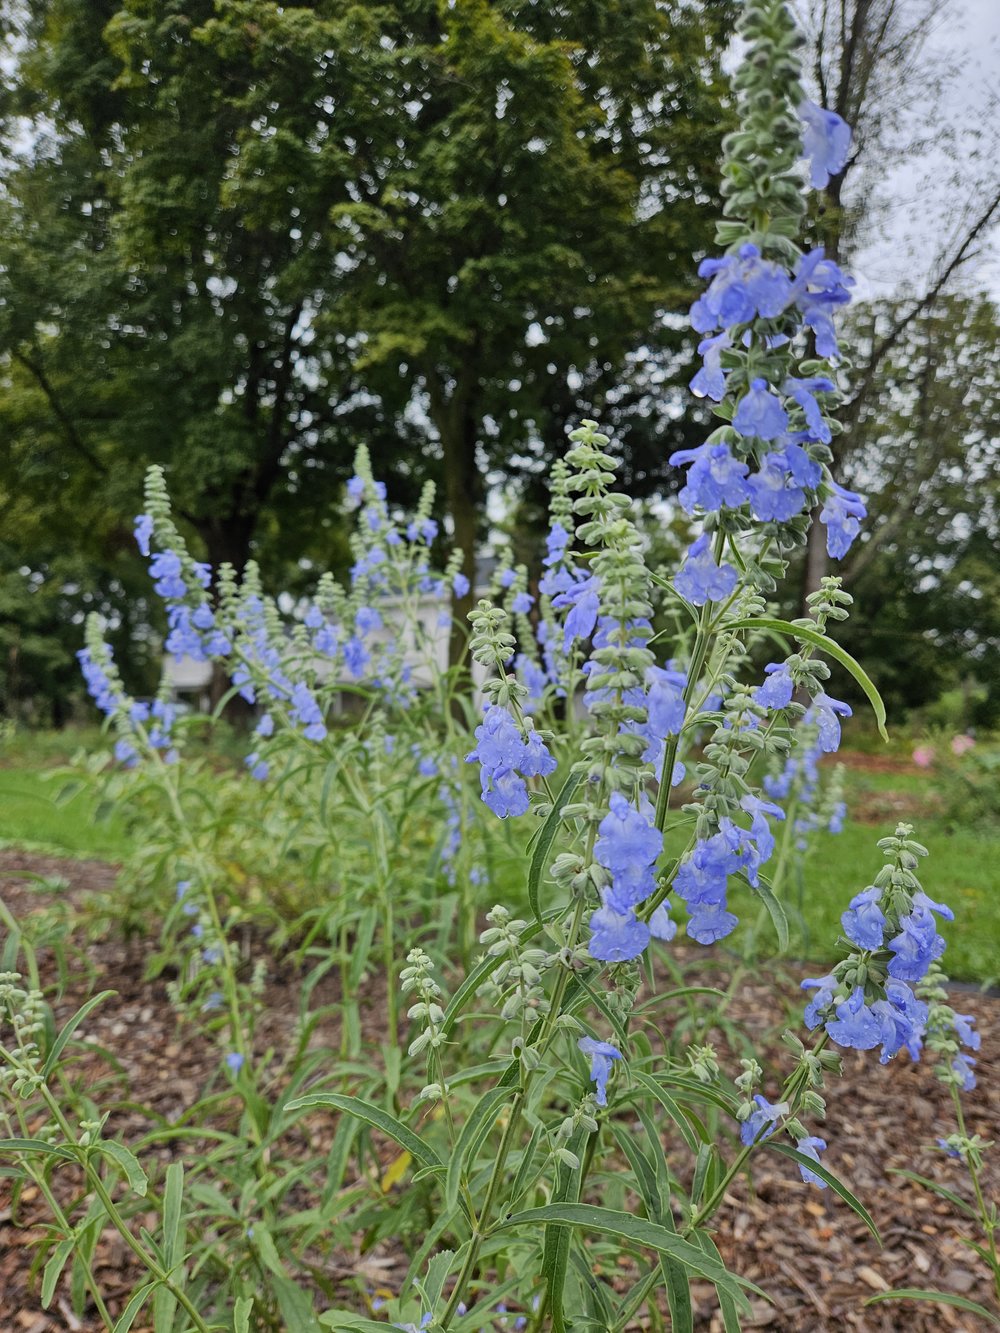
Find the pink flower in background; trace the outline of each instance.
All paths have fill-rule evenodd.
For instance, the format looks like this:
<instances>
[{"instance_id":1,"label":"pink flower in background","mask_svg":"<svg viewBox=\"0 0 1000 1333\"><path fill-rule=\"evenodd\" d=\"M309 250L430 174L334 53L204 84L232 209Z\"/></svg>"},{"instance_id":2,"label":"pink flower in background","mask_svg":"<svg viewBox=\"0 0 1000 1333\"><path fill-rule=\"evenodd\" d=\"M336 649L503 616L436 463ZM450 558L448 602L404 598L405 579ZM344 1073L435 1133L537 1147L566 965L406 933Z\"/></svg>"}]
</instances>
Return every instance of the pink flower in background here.
<instances>
[{"instance_id":1,"label":"pink flower in background","mask_svg":"<svg viewBox=\"0 0 1000 1333\"><path fill-rule=\"evenodd\" d=\"M953 753L957 756L961 756L975 746L975 742L973 738L967 734L961 734L953 737L950 743L950 747Z\"/></svg>"},{"instance_id":2,"label":"pink flower in background","mask_svg":"<svg viewBox=\"0 0 1000 1333\"><path fill-rule=\"evenodd\" d=\"M934 761L935 755L935 750L933 746L925 745L921 745L916 747L913 751L912 758L913 762L917 767L925 769L931 767Z\"/></svg>"}]
</instances>

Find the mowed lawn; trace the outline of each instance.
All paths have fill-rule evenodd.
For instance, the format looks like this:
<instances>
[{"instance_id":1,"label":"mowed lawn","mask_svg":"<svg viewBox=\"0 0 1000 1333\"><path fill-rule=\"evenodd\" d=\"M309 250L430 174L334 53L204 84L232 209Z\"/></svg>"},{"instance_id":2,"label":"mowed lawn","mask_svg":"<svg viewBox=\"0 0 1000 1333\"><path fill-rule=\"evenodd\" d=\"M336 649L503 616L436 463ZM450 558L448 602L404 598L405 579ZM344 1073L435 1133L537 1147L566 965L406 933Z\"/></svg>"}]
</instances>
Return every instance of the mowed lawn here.
<instances>
[{"instance_id":1,"label":"mowed lawn","mask_svg":"<svg viewBox=\"0 0 1000 1333\"><path fill-rule=\"evenodd\" d=\"M127 855L128 839L123 824L112 812L102 810L97 795L90 786L84 787L78 780L52 768L33 768L19 764L0 768L0 847L14 845L65 855L116 861Z\"/></svg>"},{"instance_id":2,"label":"mowed lawn","mask_svg":"<svg viewBox=\"0 0 1000 1333\"><path fill-rule=\"evenodd\" d=\"M940 927L949 945L942 961L953 979L983 985L1000 985L1000 827L951 829L933 811L933 776L902 765L888 771L868 766L864 756L850 756L845 795L850 813L842 834L815 833L809 855L791 870L781 895L790 926L789 958L812 962L826 970L839 956L840 917L852 895L871 883L884 861L876 841L893 832L898 821L909 822L930 853L918 871L929 896L952 907L956 918ZM48 736L36 745L5 746L0 761L0 846L22 846L69 856L119 860L126 856L130 845L123 821L101 806L98 793L52 765L64 763L77 745ZM494 827L505 847L496 846L491 892L520 911L524 904L523 862L512 854L520 841L510 820L504 829ZM774 931L747 889L732 894L734 908L744 921L729 943L739 953L755 946L760 959L773 958Z\"/></svg>"}]
</instances>

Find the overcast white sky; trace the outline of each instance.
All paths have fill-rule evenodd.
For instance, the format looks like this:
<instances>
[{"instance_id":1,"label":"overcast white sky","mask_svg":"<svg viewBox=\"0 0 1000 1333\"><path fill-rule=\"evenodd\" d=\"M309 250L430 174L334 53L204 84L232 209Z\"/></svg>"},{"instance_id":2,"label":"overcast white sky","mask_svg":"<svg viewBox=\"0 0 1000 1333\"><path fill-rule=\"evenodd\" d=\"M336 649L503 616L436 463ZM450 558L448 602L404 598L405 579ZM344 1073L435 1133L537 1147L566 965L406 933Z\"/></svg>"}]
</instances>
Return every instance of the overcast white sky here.
<instances>
[{"instance_id":1,"label":"overcast white sky","mask_svg":"<svg viewBox=\"0 0 1000 1333\"><path fill-rule=\"evenodd\" d=\"M888 236L855 258L852 265L859 279L859 295L888 296L913 275L927 273L946 233L953 233L961 224L963 208L986 202L986 188L977 200L969 188L951 193L944 182L954 173L990 181L995 194L1000 176L1000 153L987 154L982 164L955 162L949 153L931 154L919 161L899 166L889 177L890 189L900 202L888 228ZM949 114L966 132L980 128L1000 148L1000 0L951 0L929 42L928 50L960 66L960 74L951 87L947 103ZM995 226L981 248L983 253L965 269L964 284L972 289L987 289L1000 300L1000 226Z\"/></svg>"}]
</instances>

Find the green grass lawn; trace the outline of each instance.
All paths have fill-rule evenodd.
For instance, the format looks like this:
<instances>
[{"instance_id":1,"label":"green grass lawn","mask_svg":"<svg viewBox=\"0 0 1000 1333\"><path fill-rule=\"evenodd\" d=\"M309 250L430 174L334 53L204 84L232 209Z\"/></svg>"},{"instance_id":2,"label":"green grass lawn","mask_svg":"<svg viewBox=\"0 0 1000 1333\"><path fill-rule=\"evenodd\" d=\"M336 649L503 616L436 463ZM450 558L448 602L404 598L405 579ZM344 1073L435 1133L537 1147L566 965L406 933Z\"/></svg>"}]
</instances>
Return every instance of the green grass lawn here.
<instances>
[{"instance_id":1,"label":"green grass lawn","mask_svg":"<svg viewBox=\"0 0 1000 1333\"><path fill-rule=\"evenodd\" d=\"M112 860L122 859L128 849L128 840L121 821L98 810L98 801L92 790L81 788L72 778L51 769L15 766L0 768L0 845L28 846L66 855Z\"/></svg>"}]
</instances>

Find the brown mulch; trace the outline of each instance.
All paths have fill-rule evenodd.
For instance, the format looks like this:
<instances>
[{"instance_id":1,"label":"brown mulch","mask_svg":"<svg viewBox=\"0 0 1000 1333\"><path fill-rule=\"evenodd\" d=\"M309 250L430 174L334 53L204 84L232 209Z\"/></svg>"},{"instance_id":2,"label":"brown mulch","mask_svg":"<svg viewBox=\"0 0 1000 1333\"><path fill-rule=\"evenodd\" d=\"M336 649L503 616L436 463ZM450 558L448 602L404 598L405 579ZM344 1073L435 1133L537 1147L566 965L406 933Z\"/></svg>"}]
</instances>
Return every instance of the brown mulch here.
<instances>
[{"instance_id":1,"label":"brown mulch","mask_svg":"<svg viewBox=\"0 0 1000 1333\"><path fill-rule=\"evenodd\" d=\"M964 1311L940 1305L890 1304L866 1308L863 1302L878 1291L906 1286L936 1288L990 1304L990 1288L982 1264L961 1240L979 1238L952 1206L891 1172L905 1168L941 1182L965 1199L971 1195L963 1166L931 1148L936 1137L952 1132L949 1097L928 1066L902 1058L884 1067L870 1054L847 1052L842 1078L831 1086L823 1135L831 1146L823 1159L870 1209L884 1239L882 1250L840 1198L801 1183L794 1163L765 1151L756 1160L753 1190L741 1179L719 1214L716 1240L729 1267L765 1290L773 1303L754 1301L754 1316L743 1327L791 1333L830 1333L843 1329L890 1333L978 1332L988 1326ZM55 1004L56 1023L64 1022L95 990L110 988L118 993L87 1018L86 1037L96 1049L81 1060L94 1085L111 1074L102 1047L122 1066L114 1097L127 1085L130 1098L170 1118L197 1099L218 1068L217 1052L185 1039L168 996L166 979L145 979L154 940L79 939L69 986ZM7 1185L0 1178L0 1333L96 1333L102 1326L93 1314L78 1320L61 1285L48 1312L41 1311L37 1276L31 1277L32 1248L46 1219L44 1204L25 1189L14 1225ZM0 896L16 917L64 898L78 908L93 891L113 891L116 869L100 862L75 861L4 849L0 854ZM788 1068L789 1055L778 1039L783 1017L795 1024L803 1002L795 984L804 971L789 965L789 977L750 975L742 981L728 1016L760 1043L772 1068ZM983 1033L978 1089L964 1097L969 1132L1000 1138L1000 998L962 992L954 1004L977 1017ZM130 1256L114 1232L103 1233L94 1264L113 1313L120 1313L137 1280ZM266 1030L259 1035L263 1046L273 1046L294 1023L298 992L285 968L268 979ZM723 957L677 948L679 966L699 960L699 983L725 985L733 965ZM405 1273L407 1257L387 1245L364 1261L379 1268L379 1285L392 1287ZM699 1329L722 1333L710 1288L694 1285ZM112 1122L126 1140L149 1127L143 1115L125 1111ZM984 1175L987 1197L1000 1197L1000 1172L995 1154ZM377 1051L381 1007L373 996L366 1035ZM52 892L24 876L60 877L70 888ZM338 1276L351 1272L352 1256L345 1255ZM336 1030L326 1025L322 1038L334 1041ZM39 965L50 968L52 960L43 950Z\"/></svg>"}]
</instances>

